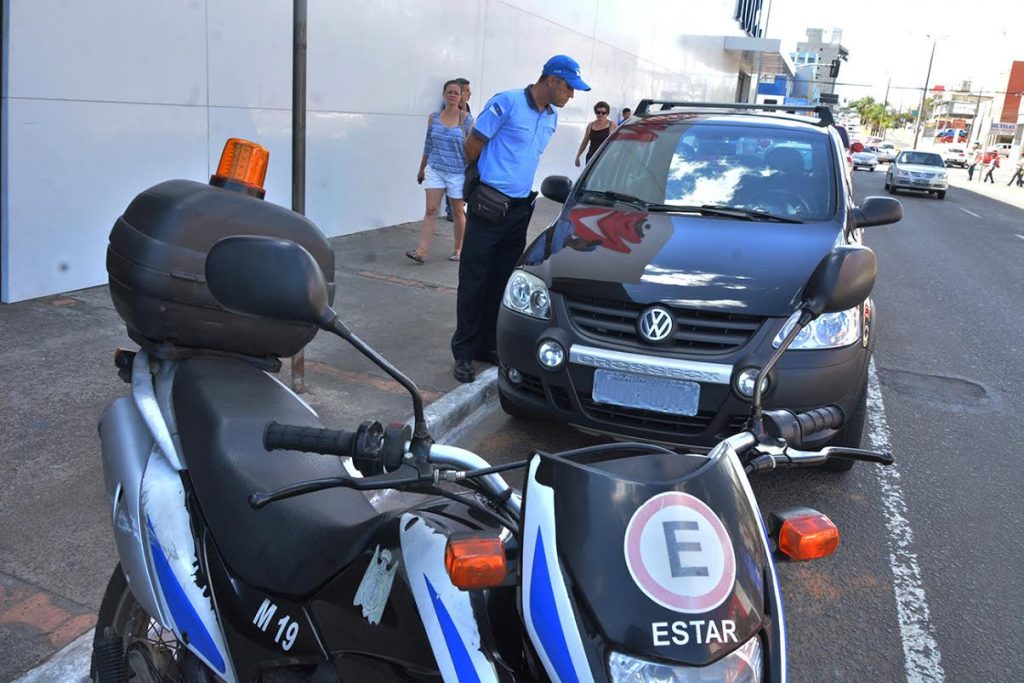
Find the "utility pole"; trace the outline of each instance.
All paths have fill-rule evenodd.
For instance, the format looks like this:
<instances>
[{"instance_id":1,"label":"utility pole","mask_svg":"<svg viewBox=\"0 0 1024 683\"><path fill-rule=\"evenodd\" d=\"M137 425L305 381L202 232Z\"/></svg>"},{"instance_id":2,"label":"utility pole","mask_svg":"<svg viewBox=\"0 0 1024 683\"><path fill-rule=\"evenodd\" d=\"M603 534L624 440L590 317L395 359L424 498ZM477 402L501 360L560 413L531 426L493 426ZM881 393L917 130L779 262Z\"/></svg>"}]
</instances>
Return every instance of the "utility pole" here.
<instances>
[{"instance_id":1,"label":"utility pole","mask_svg":"<svg viewBox=\"0 0 1024 683\"><path fill-rule=\"evenodd\" d=\"M307 0L293 0L293 28L292 147L292 210L304 216L305 192L306 111L307 14ZM297 393L304 392L304 350L300 350L291 360L291 379L292 389Z\"/></svg>"},{"instance_id":2,"label":"utility pole","mask_svg":"<svg viewBox=\"0 0 1024 683\"><path fill-rule=\"evenodd\" d=\"M923 113L924 104L928 89L928 84L930 80L930 75L937 41L933 41L933 45L927 71L926 78L922 92L919 108L914 137L913 148L917 147Z\"/></svg>"},{"instance_id":3,"label":"utility pole","mask_svg":"<svg viewBox=\"0 0 1024 683\"><path fill-rule=\"evenodd\" d=\"M883 117L887 110L888 101L888 97L891 83L891 74L888 79L887 84L883 105ZM882 134L882 139L885 139L888 128L883 125Z\"/></svg>"}]
</instances>

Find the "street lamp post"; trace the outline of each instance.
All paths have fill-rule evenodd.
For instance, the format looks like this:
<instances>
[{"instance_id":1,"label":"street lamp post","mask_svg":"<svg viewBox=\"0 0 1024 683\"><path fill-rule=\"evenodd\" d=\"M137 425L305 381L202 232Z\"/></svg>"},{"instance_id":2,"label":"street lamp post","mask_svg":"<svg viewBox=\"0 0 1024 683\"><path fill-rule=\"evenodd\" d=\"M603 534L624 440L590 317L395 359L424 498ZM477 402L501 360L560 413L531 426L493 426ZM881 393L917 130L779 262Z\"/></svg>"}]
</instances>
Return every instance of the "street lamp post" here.
<instances>
[{"instance_id":1,"label":"street lamp post","mask_svg":"<svg viewBox=\"0 0 1024 683\"><path fill-rule=\"evenodd\" d=\"M925 100L930 79L930 74L932 67L935 50L937 41L933 40L933 44L929 61L926 78L922 92L915 129L913 148L917 147Z\"/></svg>"}]
</instances>

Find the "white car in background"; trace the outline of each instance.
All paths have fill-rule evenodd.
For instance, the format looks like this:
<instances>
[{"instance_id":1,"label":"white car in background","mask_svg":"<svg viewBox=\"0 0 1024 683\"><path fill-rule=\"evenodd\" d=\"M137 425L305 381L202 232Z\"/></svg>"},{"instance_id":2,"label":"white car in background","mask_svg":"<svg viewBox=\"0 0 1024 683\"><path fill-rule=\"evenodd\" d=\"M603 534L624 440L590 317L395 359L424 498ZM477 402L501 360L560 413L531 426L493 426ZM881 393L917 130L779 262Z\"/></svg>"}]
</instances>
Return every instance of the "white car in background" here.
<instances>
[{"instance_id":1,"label":"white car in background","mask_svg":"<svg viewBox=\"0 0 1024 683\"><path fill-rule=\"evenodd\" d=\"M884 187L891 194L896 194L897 190L916 190L935 194L940 199L944 199L948 188L948 173L941 155L934 152L918 150L906 150L901 152L887 170Z\"/></svg>"},{"instance_id":2,"label":"white car in background","mask_svg":"<svg viewBox=\"0 0 1024 683\"><path fill-rule=\"evenodd\" d=\"M853 169L855 171L861 168L865 168L870 171L874 171L878 162L875 148L868 146L861 151L851 153Z\"/></svg>"},{"instance_id":3,"label":"white car in background","mask_svg":"<svg viewBox=\"0 0 1024 683\"><path fill-rule=\"evenodd\" d=\"M875 145L876 151L876 157L879 162L891 163L895 159L899 152L899 151L892 142L881 142Z\"/></svg>"},{"instance_id":4,"label":"white car in background","mask_svg":"<svg viewBox=\"0 0 1024 683\"><path fill-rule=\"evenodd\" d=\"M961 168L965 168L969 162L968 154L964 148L959 146L950 146L944 150L943 155L944 161L946 166L957 166Z\"/></svg>"}]
</instances>

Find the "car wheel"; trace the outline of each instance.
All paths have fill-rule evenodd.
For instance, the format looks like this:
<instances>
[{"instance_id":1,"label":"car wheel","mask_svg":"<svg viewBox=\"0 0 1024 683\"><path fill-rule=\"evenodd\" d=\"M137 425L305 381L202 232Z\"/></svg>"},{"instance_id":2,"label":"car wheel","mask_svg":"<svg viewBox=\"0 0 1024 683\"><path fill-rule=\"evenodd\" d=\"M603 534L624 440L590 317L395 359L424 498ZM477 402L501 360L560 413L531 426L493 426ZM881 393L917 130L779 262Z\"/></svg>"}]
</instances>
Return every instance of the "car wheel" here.
<instances>
[{"instance_id":1,"label":"car wheel","mask_svg":"<svg viewBox=\"0 0 1024 683\"><path fill-rule=\"evenodd\" d=\"M527 421L532 421L536 419L534 415L522 409L507 398L504 392L499 388L498 393L500 406L505 413L516 419Z\"/></svg>"},{"instance_id":2,"label":"car wheel","mask_svg":"<svg viewBox=\"0 0 1024 683\"><path fill-rule=\"evenodd\" d=\"M946 191L940 191L936 193L939 200L941 200L945 199L946 195Z\"/></svg>"},{"instance_id":3,"label":"car wheel","mask_svg":"<svg viewBox=\"0 0 1024 683\"><path fill-rule=\"evenodd\" d=\"M831 441L829 445L853 448L860 448L863 441L864 428L866 420L867 378L865 377L860 395L855 403L852 415L847 423ZM833 459L818 467L823 470L834 472L845 472L851 470L856 461L841 459Z\"/></svg>"}]
</instances>

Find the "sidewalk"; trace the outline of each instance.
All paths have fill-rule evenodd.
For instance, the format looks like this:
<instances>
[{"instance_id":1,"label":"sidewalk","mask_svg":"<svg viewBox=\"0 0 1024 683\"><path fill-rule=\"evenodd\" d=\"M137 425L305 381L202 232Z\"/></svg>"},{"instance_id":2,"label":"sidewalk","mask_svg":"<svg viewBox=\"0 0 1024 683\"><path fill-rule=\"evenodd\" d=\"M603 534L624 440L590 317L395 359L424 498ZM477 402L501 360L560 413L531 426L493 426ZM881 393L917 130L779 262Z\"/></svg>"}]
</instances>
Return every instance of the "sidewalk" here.
<instances>
[{"instance_id":1,"label":"sidewalk","mask_svg":"<svg viewBox=\"0 0 1024 683\"><path fill-rule=\"evenodd\" d=\"M92 629L104 588L117 560L110 532L109 504L105 499L96 423L109 401L128 394L128 387L117 378L112 361L115 346L134 347L110 301L106 286L88 289L0 307L0 458L5 472L0 483L0 681L14 680L70 644L68 657L88 655L82 636ZM433 412L463 418L467 401L493 400L493 392L483 391L495 373L487 373L467 390L453 379L449 341L454 329L458 266L445 258L452 252L451 224L441 219L428 263L419 266L403 255L417 243L419 221L333 238L336 257L336 310L353 332L378 350L417 382L428 404L448 396ZM306 348L304 397L330 427L352 429L365 420L404 421L412 412L406 391L345 343L324 332ZM530 226L531 239L553 220L560 206L541 198ZM57 668L33 675L33 680L74 680ZM287 359L278 378L289 384L291 371ZM459 424L451 420L441 428L454 438Z\"/></svg>"}]
</instances>

